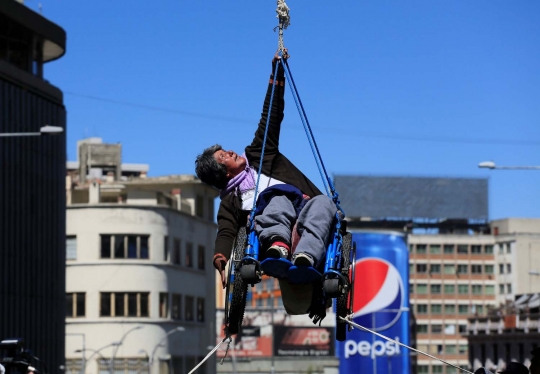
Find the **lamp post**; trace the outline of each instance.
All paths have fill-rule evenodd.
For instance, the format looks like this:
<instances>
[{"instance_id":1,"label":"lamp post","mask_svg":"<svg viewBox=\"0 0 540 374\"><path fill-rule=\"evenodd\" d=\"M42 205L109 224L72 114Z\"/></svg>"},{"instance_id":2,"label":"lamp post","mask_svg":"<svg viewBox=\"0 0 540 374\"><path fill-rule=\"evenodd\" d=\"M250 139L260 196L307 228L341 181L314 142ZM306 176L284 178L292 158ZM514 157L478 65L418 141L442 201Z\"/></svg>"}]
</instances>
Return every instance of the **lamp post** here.
<instances>
[{"instance_id":1,"label":"lamp post","mask_svg":"<svg viewBox=\"0 0 540 374\"><path fill-rule=\"evenodd\" d=\"M498 166L492 161L483 161L485 162L480 162L478 165L479 168L503 170L540 170L540 166Z\"/></svg>"},{"instance_id":2,"label":"lamp post","mask_svg":"<svg viewBox=\"0 0 540 374\"><path fill-rule=\"evenodd\" d=\"M113 374L114 366L114 360L120 345L122 345L126 337L132 332L143 328L143 326L136 326L126 332L118 342L115 342L111 344L116 346L115 347L115 348L112 355L111 354L110 365L110 374Z\"/></svg>"},{"instance_id":3,"label":"lamp post","mask_svg":"<svg viewBox=\"0 0 540 374\"><path fill-rule=\"evenodd\" d=\"M0 133L0 137L15 137L34 136L55 135L63 132L64 131L63 127L46 125L46 126L41 127L39 132L32 132L10 133Z\"/></svg>"},{"instance_id":4,"label":"lamp post","mask_svg":"<svg viewBox=\"0 0 540 374\"><path fill-rule=\"evenodd\" d=\"M178 332L185 331L185 327L179 326L167 332L166 334L153 349L148 364L150 374L151 374L153 364L155 355L158 348L169 336L173 334Z\"/></svg>"}]
</instances>

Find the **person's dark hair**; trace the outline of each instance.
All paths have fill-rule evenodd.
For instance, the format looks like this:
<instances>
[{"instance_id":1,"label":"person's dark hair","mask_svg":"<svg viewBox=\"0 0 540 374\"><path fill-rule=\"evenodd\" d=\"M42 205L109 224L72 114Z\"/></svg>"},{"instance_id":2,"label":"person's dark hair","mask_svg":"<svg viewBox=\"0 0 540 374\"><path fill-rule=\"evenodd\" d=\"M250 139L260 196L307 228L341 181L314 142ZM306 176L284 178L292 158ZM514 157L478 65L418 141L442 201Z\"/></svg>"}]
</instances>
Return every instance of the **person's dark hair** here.
<instances>
[{"instance_id":1,"label":"person's dark hair","mask_svg":"<svg viewBox=\"0 0 540 374\"><path fill-rule=\"evenodd\" d=\"M221 190L227 186L228 181L226 175L227 173L225 165L218 163L214 157L214 153L223 149L221 145L217 144L205 149L202 154L198 155L195 161L195 170L199 179L203 182Z\"/></svg>"}]
</instances>

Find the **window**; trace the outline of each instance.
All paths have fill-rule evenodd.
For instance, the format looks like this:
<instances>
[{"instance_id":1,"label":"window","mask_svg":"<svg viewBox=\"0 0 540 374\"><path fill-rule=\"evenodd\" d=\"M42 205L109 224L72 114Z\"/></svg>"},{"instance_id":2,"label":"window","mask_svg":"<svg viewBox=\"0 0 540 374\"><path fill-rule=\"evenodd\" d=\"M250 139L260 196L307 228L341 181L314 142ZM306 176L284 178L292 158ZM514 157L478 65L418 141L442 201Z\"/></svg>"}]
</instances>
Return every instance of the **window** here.
<instances>
[{"instance_id":1,"label":"window","mask_svg":"<svg viewBox=\"0 0 540 374\"><path fill-rule=\"evenodd\" d=\"M416 326L416 332L419 333L428 333L428 325L424 324L419 324L417 325Z\"/></svg>"},{"instance_id":2,"label":"window","mask_svg":"<svg viewBox=\"0 0 540 374\"><path fill-rule=\"evenodd\" d=\"M65 373L68 374L74 374L83 372L83 370L82 359L66 359L65 362Z\"/></svg>"},{"instance_id":3,"label":"window","mask_svg":"<svg viewBox=\"0 0 540 374\"><path fill-rule=\"evenodd\" d=\"M416 267L416 272L419 273L427 273L427 264L417 264Z\"/></svg>"},{"instance_id":4,"label":"window","mask_svg":"<svg viewBox=\"0 0 540 374\"><path fill-rule=\"evenodd\" d=\"M511 272L511 264L507 264L506 268L507 274L510 274Z\"/></svg>"},{"instance_id":5,"label":"window","mask_svg":"<svg viewBox=\"0 0 540 374\"><path fill-rule=\"evenodd\" d=\"M457 349L456 345L451 344L447 344L446 346L445 344L445 353L448 354L455 354L457 353Z\"/></svg>"},{"instance_id":6,"label":"window","mask_svg":"<svg viewBox=\"0 0 540 374\"><path fill-rule=\"evenodd\" d=\"M499 274L504 274L504 264L499 264Z\"/></svg>"},{"instance_id":7,"label":"window","mask_svg":"<svg viewBox=\"0 0 540 374\"><path fill-rule=\"evenodd\" d=\"M511 284L507 284L507 293L510 294L512 293L512 286Z\"/></svg>"},{"instance_id":8,"label":"window","mask_svg":"<svg viewBox=\"0 0 540 374\"><path fill-rule=\"evenodd\" d=\"M479 315L482 315L484 311L484 309L483 305L478 304L478 305L473 306L475 309L475 313Z\"/></svg>"},{"instance_id":9,"label":"window","mask_svg":"<svg viewBox=\"0 0 540 374\"><path fill-rule=\"evenodd\" d=\"M499 294L505 294L505 285L503 284L499 284Z\"/></svg>"},{"instance_id":10,"label":"window","mask_svg":"<svg viewBox=\"0 0 540 374\"><path fill-rule=\"evenodd\" d=\"M455 265L449 264L445 264L444 267L444 273L447 274L455 274Z\"/></svg>"},{"instance_id":11,"label":"window","mask_svg":"<svg viewBox=\"0 0 540 374\"><path fill-rule=\"evenodd\" d=\"M511 253L511 251L512 243L507 243L506 246L506 253L509 253L507 254Z\"/></svg>"},{"instance_id":12,"label":"window","mask_svg":"<svg viewBox=\"0 0 540 374\"><path fill-rule=\"evenodd\" d=\"M459 284L458 287L458 294L468 294L469 292L469 285L465 284Z\"/></svg>"},{"instance_id":13,"label":"window","mask_svg":"<svg viewBox=\"0 0 540 374\"><path fill-rule=\"evenodd\" d=\"M149 249L148 245L149 239L149 235L101 235L101 258L128 259L149 259Z\"/></svg>"},{"instance_id":14,"label":"window","mask_svg":"<svg viewBox=\"0 0 540 374\"><path fill-rule=\"evenodd\" d=\"M500 243L497 245L499 249L499 254L503 254L504 252L504 243Z\"/></svg>"},{"instance_id":15,"label":"window","mask_svg":"<svg viewBox=\"0 0 540 374\"><path fill-rule=\"evenodd\" d=\"M140 374L149 374L148 358L147 357L143 358L115 358L113 364L113 369L114 373L119 374L139 373ZM101 358L98 361L98 374L107 374L111 372L110 360Z\"/></svg>"},{"instance_id":16,"label":"window","mask_svg":"<svg viewBox=\"0 0 540 374\"><path fill-rule=\"evenodd\" d=\"M458 369L454 368L456 367L447 366L446 369L446 374L457 374L458 370Z\"/></svg>"},{"instance_id":17,"label":"window","mask_svg":"<svg viewBox=\"0 0 540 374\"><path fill-rule=\"evenodd\" d=\"M431 333L436 334L440 334L442 331L442 325L440 324L432 324L431 327Z\"/></svg>"},{"instance_id":18,"label":"window","mask_svg":"<svg viewBox=\"0 0 540 374\"><path fill-rule=\"evenodd\" d=\"M159 317L162 318L168 318L168 297L168 293L160 293L159 296Z\"/></svg>"},{"instance_id":19,"label":"window","mask_svg":"<svg viewBox=\"0 0 540 374\"><path fill-rule=\"evenodd\" d=\"M476 264L472 264L471 267L471 273L474 274L481 274L482 272L482 265Z\"/></svg>"},{"instance_id":20,"label":"window","mask_svg":"<svg viewBox=\"0 0 540 374\"><path fill-rule=\"evenodd\" d=\"M203 218L204 214L204 200L203 196L199 195L197 195L196 198L195 206L196 216L199 217Z\"/></svg>"},{"instance_id":21,"label":"window","mask_svg":"<svg viewBox=\"0 0 540 374\"><path fill-rule=\"evenodd\" d=\"M444 333L444 334L449 335L454 335L456 332L456 325L454 324L445 324Z\"/></svg>"},{"instance_id":22,"label":"window","mask_svg":"<svg viewBox=\"0 0 540 374\"><path fill-rule=\"evenodd\" d=\"M66 239L66 260L76 260L77 258L77 240L76 236L67 236Z\"/></svg>"},{"instance_id":23,"label":"window","mask_svg":"<svg viewBox=\"0 0 540 374\"><path fill-rule=\"evenodd\" d=\"M181 319L181 295L179 294L172 294L171 311L171 315L172 319L179 320Z\"/></svg>"},{"instance_id":24,"label":"window","mask_svg":"<svg viewBox=\"0 0 540 374\"><path fill-rule=\"evenodd\" d=\"M441 265L437 264L434 264L430 265L430 273L433 274L440 274L441 270Z\"/></svg>"},{"instance_id":25,"label":"window","mask_svg":"<svg viewBox=\"0 0 540 374\"><path fill-rule=\"evenodd\" d=\"M170 260L169 255L169 251L168 236L164 236L163 246L164 256L164 261L168 261Z\"/></svg>"},{"instance_id":26,"label":"window","mask_svg":"<svg viewBox=\"0 0 540 374\"><path fill-rule=\"evenodd\" d=\"M66 317L85 317L85 293L66 293Z\"/></svg>"},{"instance_id":27,"label":"window","mask_svg":"<svg viewBox=\"0 0 540 374\"><path fill-rule=\"evenodd\" d=\"M433 366L432 367L432 374L442 374L443 372L443 366L441 365L435 365Z\"/></svg>"},{"instance_id":28,"label":"window","mask_svg":"<svg viewBox=\"0 0 540 374\"><path fill-rule=\"evenodd\" d=\"M181 263L181 240L177 238L175 238L173 242L173 250L171 254L171 261L173 264L180 265Z\"/></svg>"},{"instance_id":29,"label":"window","mask_svg":"<svg viewBox=\"0 0 540 374\"><path fill-rule=\"evenodd\" d=\"M494 265L486 265L485 264L484 269L485 274L493 274L494 272Z\"/></svg>"},{"instance_id":30,"label":"window","mask_svg":"<svg viewBox=\"0 0 540 374\"><path fill-rule=\"evenodd\" d=\"M481 245L471 245L471 254L480 254L482 253L481 249L482 249Z\"/></svg>"},{"instance_id":31,"label":"window","mask_svg":"<svg viewBox=\"0 0 540 374\"><path fill-rule=\"evenodd\" d=\"M430 253L433 254L440 254L441 252L441 247L440 245L432 244L430 246Z\"/></svg>"},{"instance_id":32,"label":"window","mask_svg":"<svg viewBox=\"0 0 540 374\"><path fill-rule=\"evenodd\" d=\"M411 263L409 265L409 273L412 274L414 273L415 265Z\"/></svg>"},{"instance_id":33,"label":"window","mask_svg":"<svg viewBox=\"0 0 540 374\"><path fill-rule=\"evenodd\" d=\"M468 272L468 265L464 264L458 264L457 267L457 273L460 274L467 274Z\"/></svg>"},{"instance_id":34,"label":"window","mask_svg":"<svg viewBox=\"0 0 540 374\"><path fill-rule=\"evenodd\" d=\"M448 314L455 314L455 305L451 304L447 304L443 307L445 307L445 313Z\"/></svg>"},{"instance_id":35,"label":"window","mask_svg":"<svg viewBox=\"0 0 540 374\"><path fill-rule=\"evenodd\" d=\"M484 253L487 254L493 254L493 245L485 245L484 248Z\"/></svg>"},{"instance_id":36,"label":"window","mask_svg":"<svg viewBox=\"0 0 540 374\"><path fill-rule=\"evenodd\" d=\"M213 198L209 198L208 201L207 206L208 214L208 218L209 220L213 220L214 216L214 202Z\"/></svg>"},{"instance_id":37,"label":"window","mask_svg":"<svg viewBox=\"0 0 540 374\"><path fill-rule=\"evenodd\" d=\"M193 243L189 242L187 242L186 245L186 249L185 266L189 267L193 267Z\"/></svg>"},{"instance_id":38,"label":"window","mask_svg":"<svg viewBox=\"0 0 540 374\"><path fill-rule=\"evenodd\" d=\"M428 374L429 372L429 366L427 365L418 365L417 369L417 373L420 374Z\"/></svg>"},{"instance_id":39,"label":"window","mask_svg":"<svg viewBox=\"0 0 540 374\"><path fill-rule=\"evenodd\" d=\"M416 253L419 254L426 254L426 252L427 246L424 244L417 244L416 247Z\"/></svg>"},{"instance_id":40,"label":"window","mask_svg":"<svg viewBox=\"0 0 540 374\"><path fill-rule=\"evenodd\" d=\"M475 284L471 286L472 294L474 295L481 295L482 293L482 285Z\"/></svg>"},{"instance_id":41,"label":"window","mask_svg":"<svg viewBox=\"0 0 540 374\"><path fill-rule=\"evenodd\" d=\"M205 320L205 299L203 298L197 298L197 322L204 322Z\"/></svg>"},{"instance_id":42,"label":"window","mask_svg":"<svg viewBox=\"0 0 540 374\"><path fill-rule=\"evenodd\" d=\"M100 293L101 305L100 315L104 317L149 317L149 293L145 292L117 292L113 293Z\"/></svg>"},{"instance_id":43,"label":"window","mask_svg":"<svg viewBox=\"0 0 540 374\"><path fill-rule=\"evenodd\" d=\"M486 295L494 295L495 293L495 286L493 285L485 285L484 287L484 291Z\"/></svg>"},{"instance_id":44,"label":"window","mask_svg":"<svg viewBox=\"0 0 540 374\"><path fill-rule=\"evenodd\" d=\"M414 285L415 284L411 283L409 285L409 293L412 294L414 293Z\"/></svg>"},{"instance_id":45,"label":"window","mask_svg":"<svg viewBox=\"0 0 540 374\"><path fill-rule=\"evenodd\" d=\"M440 304L432 304L431 307L431 313L434 314L440 314L442 311L442 305Z\"/></svg>"},{"instance_id":46,"label":"window","mask_svg":"<svg viewBox=\"0 0 540 374\"><path fill-rule=\"evenodd\" d=\"M185 299L185 320L188 321L193 321L194 319L193 311L194 305L194 297L190 296L186 296Z\"/></svg>"},{"instance_id":47,"label":"window","mask_svg":"<svg viewBox=\"0 0 540 374\"><path fill-rule=\"evenodd\" d=\"M461 334L465 334L467 331L467 325L460 325L462 324L458 325L460 335Z\"/></svg>"},{"instance_id":48,"label":"window","mask_svg":"<svg viewBox=\"0 0 540 374\"><path fill-rule=\"evenodd\" d=\"M201 270L205 270L205 247L201 245L199 245L198 248L198 269Z\"/></svg>"},{"instance_id":49,"label":"window","mask_svg":"<svg viewBox=\"0 0 540 374\"><path fill-rule=\"evenodd\" d=\"M444 246L444 254L453 254L455 250L455 245L453 244L447 244L445 245Z\"/></svg>"},{"instance_id":50,"label":"window","mask_svg":"<svg viewBox=\"0 0 540 374\"><path fill-rule=\"evenodd\" d=\"M448 284L444 285L444 293L447 294L454 294L455 292L455 285L451 284Z\"/></svg>"},{"instance_id":51,"label":"window","mask_svg":"<svg viewBox=\"0 0 540 374\"><path fill-rule=\"evenodd\" d=\"M427 310L428 308L426 304L418 304L417 307L417 313L420 314L427 314Z\"/></svg>"},{"instance_id":52,"label":"window","mask_svg":"<svg viewBox=\"0 0 540 374\"><path fill-rule=\"evenodd\" d=\"M441 292L441 285L436 284L432 284L430 287L430 290L431 294L440 294Z\"/></svg>"},{"instance_id":53,"label":"window","mask_svg":"<svg viewBox=\"0 0 540 374\"><path fill-rule=\"evenodd\" d=\"M460 254L468 254L468 245L458 245L457 248L457 253Z\"/></svg>"},{"instance_id":54,"label":"window","mask_svg":"<svg viewBox=\"0 0 540 374\"><path fill-rule=\"evenodd\" d=\"M460 305L459 304L458 309L459 314L467 314L469 313L469 309L468 305Z\"/></svg>"},{"instance_id":55,"label":"window","mask_svg":"<svg viewBox=\"0 0 540 374\"><path fill-rule=\"evenodd\" d=\"M416 287L416 293L419 294L427 294L427 284L417 284Z\"/></svg>"}]
</instances>

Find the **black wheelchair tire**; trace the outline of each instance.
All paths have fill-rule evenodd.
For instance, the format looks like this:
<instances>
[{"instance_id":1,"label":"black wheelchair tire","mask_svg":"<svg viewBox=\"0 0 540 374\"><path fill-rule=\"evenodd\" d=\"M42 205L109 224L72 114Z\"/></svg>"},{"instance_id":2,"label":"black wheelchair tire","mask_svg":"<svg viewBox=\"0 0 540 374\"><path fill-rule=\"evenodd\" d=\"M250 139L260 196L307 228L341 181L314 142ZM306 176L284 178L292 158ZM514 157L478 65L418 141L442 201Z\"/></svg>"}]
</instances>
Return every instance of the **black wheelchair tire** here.
<instances>
[{"instance_id":1,"label":"black wheelchair tire","mask_svg":"<svg viewBox=\"0 0 540 374\"><path fill-rule=\"evenodd\" d=\"M228 313L228 332L231 334L237 334L242 324L245 312L247 293L247 285L241 278L239 268L239 264L244 256L247 243L247 235L245 227L241 227L238 232L235 244L233 256L234 261L229 266L235 266L235 272L234 281L232 285L232 296Z\"/></svg>"},{"instance_id":2,"label":"black wheelchair tire","mask_svg":"<svg viewBox=\"0 0 540 374\"><path fill-rule=\"evenodd\" d=\"M349 295L351 291L351 287L349 287L347 292L337 297L336 302L336 341L344 341L346 338L347 323L339 318L341 317L345 318L349 310L348 302L350 298ZM343 262L341 265L341 273L349 280L350 272L350 266L351 262L350 259L352 244L352 235L350 232L346 232L343 236L342 247L342 254Z\"/></svg>"}]
</instances>

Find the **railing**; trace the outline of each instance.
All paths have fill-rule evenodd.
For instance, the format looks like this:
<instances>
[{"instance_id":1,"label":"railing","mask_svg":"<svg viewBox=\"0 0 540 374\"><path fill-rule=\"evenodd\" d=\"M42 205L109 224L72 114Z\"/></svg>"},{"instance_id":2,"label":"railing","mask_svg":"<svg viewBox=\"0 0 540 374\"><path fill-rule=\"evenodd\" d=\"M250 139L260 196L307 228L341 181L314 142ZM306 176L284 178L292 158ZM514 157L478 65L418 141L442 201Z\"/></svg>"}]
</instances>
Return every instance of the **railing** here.
<instances>
[{"instance_id":1,"label":"railing","mask_svg":"<svg viewBox=\"0 0 540 374\"><path fill-rule=\"evenodd\" d=\"M480 317L475 317L469 318L468 333L472 335L483 334L493 334L491 333L502 334L504 330L520 331L527 333L540 333L540 314L513 314L509 315L494 316Z\"/></svg>"}]
</instances>

